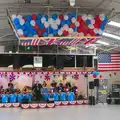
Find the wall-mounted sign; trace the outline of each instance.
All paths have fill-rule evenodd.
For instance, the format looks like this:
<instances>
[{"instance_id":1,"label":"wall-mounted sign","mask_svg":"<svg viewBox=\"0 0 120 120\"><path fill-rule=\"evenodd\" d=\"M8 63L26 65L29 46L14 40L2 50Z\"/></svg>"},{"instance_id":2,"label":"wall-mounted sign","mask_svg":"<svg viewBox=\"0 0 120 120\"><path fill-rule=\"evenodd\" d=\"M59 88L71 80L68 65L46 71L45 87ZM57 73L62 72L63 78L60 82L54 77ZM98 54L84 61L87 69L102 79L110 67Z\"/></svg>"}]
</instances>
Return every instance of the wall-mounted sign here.
<instances>
[{"instance_id":1,"label":"wall-mounted sign","mask_svg":"<svg viewBox=\"0 0 120 120\"><path fill-rule=\"evenodd\" d=\"M34 67L42 67L42 57L40 56L35 56L34 59Z\"/></svg>"}]
</instances>

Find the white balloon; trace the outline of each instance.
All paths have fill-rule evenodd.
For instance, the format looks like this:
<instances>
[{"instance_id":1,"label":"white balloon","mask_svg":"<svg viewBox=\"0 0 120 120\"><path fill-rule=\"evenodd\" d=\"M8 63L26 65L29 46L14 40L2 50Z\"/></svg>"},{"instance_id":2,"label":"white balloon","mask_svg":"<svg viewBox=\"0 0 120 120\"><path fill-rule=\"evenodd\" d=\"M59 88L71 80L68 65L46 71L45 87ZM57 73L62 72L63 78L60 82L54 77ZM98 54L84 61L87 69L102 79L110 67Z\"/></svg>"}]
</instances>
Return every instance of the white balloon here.
<instances>
[{"instance_id":1,"label":"white balloon","mask_svg":"<svg viewBox=\"0 0 120 120\"><path fill-rule=\"evenodd\" d=\"M75 23L76 22L76 18L74 17L71 19L72 23Z\"/></svg>"},{"instance_id":2,"label":"white balloon","mask_svg":"<svg viewBox=\"0 0 120 120\"><path fill-rule=\"evenodd\" d=\"M23 35L23 30L22 29L18 29L17 32L19 36Z\"/></svg>"},{"instance_id":3,"label":"white balloon","mask_svg":"<svg viewBox=\"0 0 120 120\"><path fill-rule=\"evenodd\" d=\"M85 33L81 32L80 31L79 36L84 36L84 34Z\"/></svg>"},{"instance_id":4,"label":"white balloon","mask_svg":"<svg viewBox=\"0 0 120 120\"><path fill-rule=\"evenodd\" d=\"M57 28L58 30L58 28L57 24L52 24L51 27L56 30Z\"/></svg>"},{"instance_id":5,"label":"white balloon","mask_svg":"<svg viewBox=\"0 0 120 120\"><path fill-rule=\"evenodd\" d=\"M64 20L68 20L69 16L68 18L68 15L64 15Z\"/></svg>"},{"instance_id":6,"label":"white balloon","mask_svg":"<svg viewBox=\"0 0 120 120\"><path fill-rule=\"evenodd\" d=\"M34 35L34 37L40 37L38 35Z\"/></svg>"},{"instance_id":7,"label":"white balloon","mask_svg":"<svg viewBox=\"0 0 120 120\"><path fill-rule=\"evenodd\" d=\"M100 31L96 28L93 30L95 34L96 34Z\"/></svg>"},{"instance_id":8,"label":"white balloon","mask_svg":"<svg viewBox=\"0 0 120 120\"><path fill-rule=\"evenodd\" d=\"M59 30L58 29L58 34L60 37L63 33L63 31Z\"/></svg>"},{"instance_id":9,"label":"white balloon","mask_svg":"<svg viewBox=\"0 0 120 120\"><path fill-rule=\"evenodd\" d=\"M80 25L80 24L77 20L75 23L76 28L77 27L81 26Z\"/></svg>"},{"instance_id":10,"label":"white balloon","mask_svg":"<svg viewBox=\"0 0 120 120\"><path fill-rule=\"evenodd\" d=\"M91 36L88 32L87 36Z\"/></svg>"},{"instance_id":11,"label":"white balloon","mask_svg":"<svg viewBox=\"0 0 120 120\"><path fill-rule=\"evenodd\" d=\"M93 18L93 16L89 14L87 18L87 19L92 20Z\"/></svg>"},{"instance_id":12,"label":"white balloon","mask_svg":"<svg viewBox=\"0 0 120 120\"><path fill-rule=\"evenodd\" d=\"M82 14L82 18L85 22L86 21L88 16L85 14L83 16Z\"/></svg>"},{"instance_id":13,"label":"white balloon","mask_svg":"<svg viewBox=\"0 0 120 120\"><path fill-rule=\"evenodd\" d=\"M78 33L77 32L73 32L72 35L73 36L77 36Z\"/></svg>"},{"instance_id":14,"label":"white balloon","mask_svg":"<svg viewBox=\"0 0 120 120\"><path fill-rule=\"evenodd\" d=\"M54 23L54 20L51 18L49 18L48 22L50 25Z\"/></svg>"},{"instance_id":15,"label":"white balloon","mask_svg":"<svg viewBox=\"0 0 120 120\"><path fill-rule=\"evenodd\" d=\"M63 27L64 30L68 30L69 28L69 27L66 23Z\"/></svg>"},{"instance_id":16,"label":"white balloon","mask_svg":"<svg viewBox=\"0 0 120 120\"><path fill-rule=\"evenodd\" d=\"M64 30L62 26L60 29L63 33Z\"/></svg>"},{"instance_id":17,"label":"white balloon","mask_svg":"<svg viewBox=\"0 0 120 120\"><path fill-rule=\"evenodd\" d=\"M17 18L22 19L22 15L17 15Z\"/></svg>"},{"instance_id":18,"label":"white balloon","mask_svg":"<svg viewBox=\"0 0 120 120\"><path fill-rule=\"evenodd\" d=\"M49 23L47 22L44 23L45 28L48 28L49 27Z\"/></svg>"},{"instance_id":19,"label":"white balloon","mask_svg":"<svg viewBox=\"0 0 120 120\"><path fill-rule=\"evenodd\" d=\"M91 21L91 24L95 24L95 20L93 18Z\"/></svg>"},{"instance_id":20,"label":"white balloon","mask_svg":"<svg viewBox=\"0 0 120 120\"><path fill-rule=\"evenodd\" d=\"M103 32L100 28L98 32L101 36L103 33Z\"/></svg>"},{"instance_id":21,"label":"white balloon","mask_svg":"<svg viewBox=\"0 0 120 120\"><path fill-rule=\"evenodd\" d=\"M52 37L53 37L53 34L50 34L47 36Z\"/></svg>"},{"instance_id":22,"label":"white balloon","mask_svg":"<svg viewBox=\"0 0 120 120\"><path fill-rule=\"evenodd\" d=\"M24 19L20 19L20 25L24 25L25 21Z\"/></svg>"},{"instance_id":23,"label":"white balloon","mask_svg":"<svg viewBox=\"0 0 120 120\"><path fill-rule=\"evenodd\" d=\"M105 17L105 15L104 14L100 14L99 17L101 21L104 21Z\"/></svg>"},{"instance_id":24,"label":"white balloon","mask_svg":"<svg viewBox=\"0 0 120 120\"><path fill-rule=\"evenodd\" d=\"M68 30L70 34L73 33L73 29L71 28L68 29Z\"/></svg>"},{"instance_id":25,"label":"white balloon","mask_svg":"<svg viewBox=\"0 0 120 120\"><path fill-rule=\"evenodd\" d=\"M31 20L30 23L32 26L35 26L35 21L33 20Z\"/></svg>"},{"instance_id":26,"label":"white balloon","mask_svg":"<svg viewBox=\"0 0 120 120\"><path fill-rule=\"evenodd\" d=\"M90 24L88 25L89 29L93 29L94 27L94 25L92 24Z\"/></svg>"},{"instance_id":27,"label":"white balloon","mask_svg":"<svg viewBox=\"0 0 120 120\"><path fill-rule=\"evenodd\" d=\"M45 23L46 19L45 17L42 17L41 20L42 23Z\"/></svg>"},{"instance_id":28,"label":"white balloon","mask_svg":"<svg viewBox=\"0 0 120 120\"><path fill-rule=\"evenodd\" d=\"M56 20L56 24L59 25L60 25L60 21L61 22L59 18Z\"/></svg>"},{"instance_id":29,"label":"white balloon","mask_svg":"<svg viewBox=\"0 0 120 120\"><path fill-rule=\"evenodd\" d=\"M16 17L17 17L14 13L11 17L13 21Z\"/></svg>"}]
</instances>

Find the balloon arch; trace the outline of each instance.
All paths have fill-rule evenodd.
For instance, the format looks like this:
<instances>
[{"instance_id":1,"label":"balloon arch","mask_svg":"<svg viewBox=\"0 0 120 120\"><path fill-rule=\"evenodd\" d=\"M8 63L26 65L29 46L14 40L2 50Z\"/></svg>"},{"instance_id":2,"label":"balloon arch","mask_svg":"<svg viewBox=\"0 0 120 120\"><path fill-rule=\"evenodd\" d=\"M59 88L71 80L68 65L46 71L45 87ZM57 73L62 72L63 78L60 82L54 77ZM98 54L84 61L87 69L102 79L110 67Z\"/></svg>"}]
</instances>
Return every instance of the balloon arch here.
<instances>
[{"instance_id":1,"label":"balloon arch","mask_svg":"<svg viewBox=\"0 0 120 120\"><path fill-rule=\"evenodd\" d=\"M108 21L108 17L103 14L97 15L95 16L84 14L81 15L75 12L70 12L72 13L62 14L57 14L55 13L50 15L50 16L46 14L42 14L38 13L39 14L23 15L18 14L20 15L13 14L10 16L12 25L13 25L14 29L14 31L22 42L23 43L27 40L29 40L26 44L19 44L22 45L41 45L39 44L49 45L55 44L60 45L71 45L80 43L83 39L87 39L87 41L83 43L89 43L94 42L95 39L100 37L102 34ZM32 44L30 43L34 41L36 43ZM50 41L49 44L48 43L48 41ZM61 42L63 43L65 44L61 44ZM29 42L30 44L27 43ZM51 39L52 37L52 41ZM91 40L92 38L92 42Z\"/></svg>"}]
</instances>

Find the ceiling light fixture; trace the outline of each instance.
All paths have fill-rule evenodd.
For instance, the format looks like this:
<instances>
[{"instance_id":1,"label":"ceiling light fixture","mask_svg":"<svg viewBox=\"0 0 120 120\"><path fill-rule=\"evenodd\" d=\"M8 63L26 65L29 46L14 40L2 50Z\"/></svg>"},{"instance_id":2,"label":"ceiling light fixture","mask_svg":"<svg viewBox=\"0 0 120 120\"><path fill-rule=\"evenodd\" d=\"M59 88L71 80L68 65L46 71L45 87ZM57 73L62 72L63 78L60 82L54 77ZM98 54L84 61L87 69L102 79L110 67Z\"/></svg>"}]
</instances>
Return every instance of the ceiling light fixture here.
<instances>
[{"instance_id":1,"label":"ceiling light fixture","mask_svg":"<svg viewBox=\"0 0 120 120\"><path fill-rule=\"evenodd\" d=\"M71 7L75 6L75 0L69 0L70 4L70 6L73 6Z\"/></svg>"},{"instance_id":2,"label":"ceiling light fixture","mask_svg":"<svg viewBox=\"0 0 120 120\"><path fill-rule=\"evenodd\" d=\"M109 45L109 43L102 41L98 41L100 40L96 41L96 43L97 43L105 45Z\"/></svg>"},{"instance_id":3,"label":"ceiling light fixture","mask_svg":"<svg viewBox=\"0 0 120 120\"><path fill-rule=\"evenodd\" d=\"M112 21L111 21L107 24L109 25L117 27L120 27L120 23Z\"/></svg>"},{"instance_id":4,"label":"ceiling light fixture","mask_svg":"<svg viewBox=\"0 0 120 120\"><path fill-rule=\"evenodd\" d=\"M120 40L120 37L109 33L103 32L103 36L116 39L116 40Z\"/></svg>"}]
</instances>

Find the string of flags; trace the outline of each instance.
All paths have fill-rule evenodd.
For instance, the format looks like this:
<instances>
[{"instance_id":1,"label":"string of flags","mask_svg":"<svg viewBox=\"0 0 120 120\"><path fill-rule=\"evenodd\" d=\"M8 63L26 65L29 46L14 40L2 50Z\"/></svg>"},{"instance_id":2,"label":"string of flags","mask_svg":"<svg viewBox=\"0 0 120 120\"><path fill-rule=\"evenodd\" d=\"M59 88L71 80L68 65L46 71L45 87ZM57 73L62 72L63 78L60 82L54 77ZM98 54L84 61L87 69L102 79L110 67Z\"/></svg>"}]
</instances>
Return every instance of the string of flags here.
<instances>
[{"instance_id":1,"label":"string of flags","mask_svg":"<svg viewBox=\"0 0 120 120\"><path fill-rule=\"evenodd\" d=\"M99 78L102 78L103 76L97 72L65 72L61 71L63 72L58 71L54 71L48 72L50 71L43 71L45 72L41 71L35 71L31 72L25 71L27 72L23 71L25 72L10 72L4 71L6 72L0 72L0 77L5 77L9 78L10 81L12 81L19 78L21 76L25 76L25 75L29 77L33 77L34 75L38 75L41 77L39 78L44 78L46 80L50 80L52 76L54 78L57 76L61 76L62 74L63 78L64 79L65 79L69 76L71 75L72 78L76 80L78 80L81 74L82 75L87 76L87 77L91 75L94 77L92 78L96 78L99 74ZM114 72L115 77L116 76L116 72Z\"/></svg>"}]
</instances>

